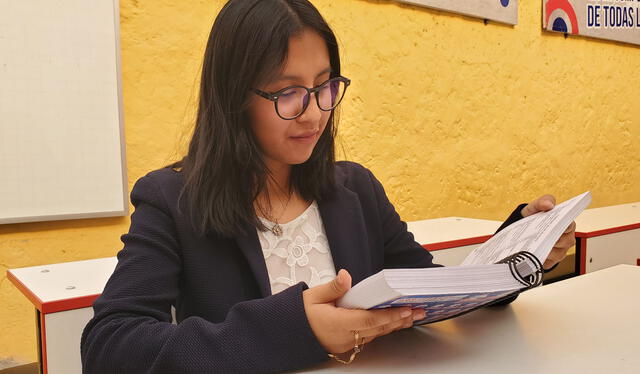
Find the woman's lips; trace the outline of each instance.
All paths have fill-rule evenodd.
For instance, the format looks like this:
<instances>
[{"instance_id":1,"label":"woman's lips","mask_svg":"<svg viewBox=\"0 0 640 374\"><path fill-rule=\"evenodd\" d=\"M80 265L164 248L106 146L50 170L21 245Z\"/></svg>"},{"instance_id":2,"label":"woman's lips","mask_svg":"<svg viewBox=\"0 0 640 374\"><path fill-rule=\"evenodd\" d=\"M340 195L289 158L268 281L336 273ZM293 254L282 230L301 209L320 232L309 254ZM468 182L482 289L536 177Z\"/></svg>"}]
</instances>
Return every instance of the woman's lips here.
<instances>
[{"instance_id":1,"label":"woman's lips","mask_svg":"<svg viewBox=\"0 0 640 374\"><path fill-rule=\"evenodd\" d=\"M311 132L294 136L290 137L295 141L305 143L310 143L315 141L317 136L319 132L317 131L313 131L315 132Z\"/></svg>"}]
</instances>

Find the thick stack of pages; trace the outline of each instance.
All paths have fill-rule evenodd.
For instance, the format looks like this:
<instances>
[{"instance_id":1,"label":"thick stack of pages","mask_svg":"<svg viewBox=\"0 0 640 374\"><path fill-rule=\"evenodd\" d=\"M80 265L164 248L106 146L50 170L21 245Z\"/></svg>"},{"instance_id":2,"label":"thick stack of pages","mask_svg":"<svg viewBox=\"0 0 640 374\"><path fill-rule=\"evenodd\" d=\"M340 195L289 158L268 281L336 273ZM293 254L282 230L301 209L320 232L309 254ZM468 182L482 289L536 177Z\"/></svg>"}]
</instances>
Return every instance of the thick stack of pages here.
<instances>
[{"instance_id":1,"label":"thick stack of pages","mask_svg":"<svg viewBox=\"0 0 640 374\"><path fill-rule=\"evenodd\" d=\"M469 267L460 266L422 269L386 269L364 280L354 287L340 302L340 306L350 308L359 308L366 309L408 305L414 308L422 307L426 310L426 319L419 323L427 323L452 317L511 295L528 286L519 282L512 276L508 264L492 264Z\"/></svg>"},{"instance_id":2,"label":"thick stack of pages","mask_svg":"<svg viewBox=\"0 0 640 374\"><path fill-rule=\"evenodd\" d=\"M386 269L364 280L353 287L336 304L341 307L360 309L385 308L395 306L407 306L426 309L426 319L417 323L429 323L453 317L499 301L542 283L542 265L556 242L573 220L587 207L591 200L591 194L586 192L556 206L550 211L537 213L514 223L501 231L471 253L460 266L419 269Z\"/></svg>"}]
</instances>

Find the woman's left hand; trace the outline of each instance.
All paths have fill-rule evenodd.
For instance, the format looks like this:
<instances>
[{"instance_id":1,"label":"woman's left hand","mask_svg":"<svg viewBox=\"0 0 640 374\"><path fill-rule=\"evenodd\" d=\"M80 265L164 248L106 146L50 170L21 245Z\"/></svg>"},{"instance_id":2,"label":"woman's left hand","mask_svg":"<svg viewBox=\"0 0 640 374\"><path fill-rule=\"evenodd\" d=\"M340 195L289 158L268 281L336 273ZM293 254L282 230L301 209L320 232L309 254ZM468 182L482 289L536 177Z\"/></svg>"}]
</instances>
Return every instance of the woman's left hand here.
<instances>
[{"instance_id":1,"label":"woman's left hand","mask_svg":"<svg viewBox=\"0 0 640 374\"><path fill-rule=\"evenodd\" d=\"M543 269L549 269L559 262L563 260L566 256L568 249L575 245L575 231L576 225L573 221L566 229L554 245L543 265ZM525 217L543 211L550 211L555 205L555 197L551 195L546 194L533 201L523 208L521 212L522 216Z\"/></svg>"}]
</instances>

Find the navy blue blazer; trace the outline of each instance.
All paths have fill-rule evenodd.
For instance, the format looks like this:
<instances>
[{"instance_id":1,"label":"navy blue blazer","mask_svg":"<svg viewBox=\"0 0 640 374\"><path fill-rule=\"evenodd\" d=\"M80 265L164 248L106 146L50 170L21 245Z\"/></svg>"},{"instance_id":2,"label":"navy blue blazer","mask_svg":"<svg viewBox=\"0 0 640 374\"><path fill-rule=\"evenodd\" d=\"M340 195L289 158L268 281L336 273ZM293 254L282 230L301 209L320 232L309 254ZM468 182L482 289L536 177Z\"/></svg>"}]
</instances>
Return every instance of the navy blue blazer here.
<instances>
[{"instance_id":1,"label":"navy blue blazer","mask_svg":"<svg viewBox=\"0 0 640 374\"><path fill-rule=\"evenodd\" d=\"M233 238L197 234L191 224L186 206L177 202L183 184L180 172L165 168L150 173L136 182L131 195L134 211L129 232L121 237L125 247L118 253L118 263L102 294L93 305L95 315L85 328L81 342L82 370L87 373L268 373L299 369L327 359L327 354L315 337L306 318L302 297L306 284L300 283L272 296L265 262L255 229L248 229L246 235ZM337 162L336 167L336 189L318 204L336 270L343 268L350 272L354 284L384 268L433 267L432 256L416 242L388 199L381 184L370 171L355 163ZM521 218L518 208L503 226ZM172 324L171 305L176 307L177 325Z\"/></svg>"}]
</instances>

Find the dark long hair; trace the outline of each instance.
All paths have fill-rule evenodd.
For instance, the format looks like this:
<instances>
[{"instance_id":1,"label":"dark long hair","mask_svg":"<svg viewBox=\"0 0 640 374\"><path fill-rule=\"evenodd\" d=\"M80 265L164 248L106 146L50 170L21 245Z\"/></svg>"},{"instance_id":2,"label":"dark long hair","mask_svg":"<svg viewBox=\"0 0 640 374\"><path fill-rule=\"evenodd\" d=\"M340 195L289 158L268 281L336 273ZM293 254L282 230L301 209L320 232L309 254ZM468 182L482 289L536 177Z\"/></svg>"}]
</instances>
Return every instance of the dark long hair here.
<instances>
[{"instance_id":1,"label":"dark long hair","mask_svg":"<svg viewBox=\"0 0 640 374\"><path fill-rule=\"evenodd\" d=\"M185 184L180 198L186 198L195 227L201 234L210 233L231 237L243 233L248 228L265 230L255 211L253 204L259 193L265 189L269 175L261 150L251 130L249 104L253 89L269 82L281 69L287 55L290 38L307 29L317 32L327 44L333 76L340 76L340 57L335 35L318 11L308 0L230 0L222 9L215 20L208 40L203 63L198 110L194 132L187 154L176 166L181 168ZM292 166L290 187L306 200L321 200L334 187L334 165L335 113L331 113L325 129L308 160L302 164Z\"/></svg>"}]
</instances>

